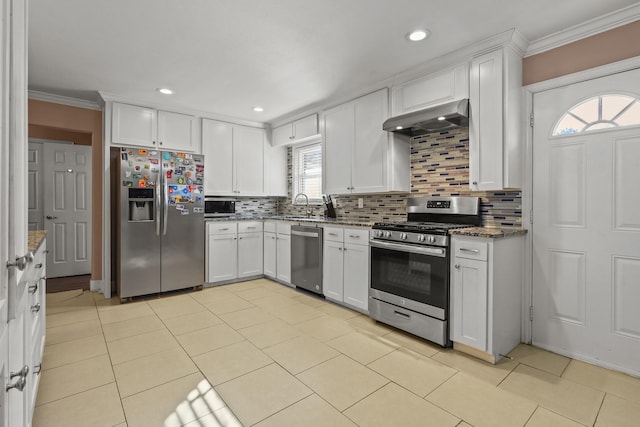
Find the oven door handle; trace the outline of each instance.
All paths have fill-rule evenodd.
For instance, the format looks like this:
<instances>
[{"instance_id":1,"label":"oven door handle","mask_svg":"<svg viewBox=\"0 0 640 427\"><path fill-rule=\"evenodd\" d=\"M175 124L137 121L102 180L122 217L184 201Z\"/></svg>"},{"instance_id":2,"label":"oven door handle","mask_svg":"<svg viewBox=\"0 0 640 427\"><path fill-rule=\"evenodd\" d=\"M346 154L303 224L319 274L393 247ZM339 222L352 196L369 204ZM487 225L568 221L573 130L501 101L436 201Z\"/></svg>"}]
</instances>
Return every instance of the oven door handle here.
<instances>
[{"instance_id":1,"label":"oven door handle","mask_svg":"<svg viewBox=\"0 0 640 427\"><path fill-rule=\"evenodd\" d=\"M434 256L441 257L446 257L446 249L442 248L424 247L403 244L399 244L388 242L383 242L375 240L370 240L371 247L394 250L411 253L421 254Z\"/></svg>"}]
</instances>

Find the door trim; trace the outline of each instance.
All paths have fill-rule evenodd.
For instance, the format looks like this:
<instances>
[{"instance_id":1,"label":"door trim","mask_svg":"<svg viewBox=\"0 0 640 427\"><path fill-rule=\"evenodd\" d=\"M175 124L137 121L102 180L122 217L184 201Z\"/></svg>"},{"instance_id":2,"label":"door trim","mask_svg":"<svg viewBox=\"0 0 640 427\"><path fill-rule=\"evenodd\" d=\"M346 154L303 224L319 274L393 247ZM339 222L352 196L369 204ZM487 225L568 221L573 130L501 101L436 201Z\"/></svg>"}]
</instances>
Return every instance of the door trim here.
<instances>
[{"instance_id":1,"label":"door trim","mask_svg":"<svg viewBox=\"0 0 640 427\"><path fill-rule=\"evenodd\" d=\"M533 127L525 125L524 138L525 142L524 179L522 190L522 220L523 228L527 230L525 237L525 245L524 282L522 308L522 341L531 345L532 339L532 322L529 315L533 299L533 272L532 268L533 258L533 242L532 235L533 225L531 219L531 215L533 208ZM523 87L524 113L523 122L529 124L529 118L533 113L533 99L535 94L540 92L628 71L640 68L640 56L597 67ZM606 367L602 362L584 357L582 360Z\"/></svg>"}]
</instances>

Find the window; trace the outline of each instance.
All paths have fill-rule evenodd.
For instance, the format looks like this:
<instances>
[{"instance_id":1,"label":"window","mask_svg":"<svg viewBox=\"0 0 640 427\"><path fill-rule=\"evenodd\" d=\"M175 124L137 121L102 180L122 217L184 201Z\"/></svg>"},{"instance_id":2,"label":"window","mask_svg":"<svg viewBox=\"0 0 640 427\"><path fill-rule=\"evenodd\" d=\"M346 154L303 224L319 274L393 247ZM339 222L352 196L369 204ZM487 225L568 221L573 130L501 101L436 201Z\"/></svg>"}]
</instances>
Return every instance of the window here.
<instances>
[{"instance_id":1,"label":"window","mask_svg":"<svg viewBox=\"0 0 640 427\"><path fill-rule=\"evenodd\" d=\"M293 174L292 191L292 197L299 193L303 193L307 195L310 202L321 202L322 196L322 147L321 143L314 143L312 144L298 147L294 147L292 151Z\"/></svg>"},{"instance_id":2,"label":"window","mask_svg":"<svg viewBox=\"0 0 640 427\"><path fill-rule=\"evenodd\" d=\"M566 113L562 117L557 123L553 132L553 136L558 136L611 128L640 125L640 100L627 95L615 94L610 94L593 97L574 106Z\"/></svg>"}]
</instances>

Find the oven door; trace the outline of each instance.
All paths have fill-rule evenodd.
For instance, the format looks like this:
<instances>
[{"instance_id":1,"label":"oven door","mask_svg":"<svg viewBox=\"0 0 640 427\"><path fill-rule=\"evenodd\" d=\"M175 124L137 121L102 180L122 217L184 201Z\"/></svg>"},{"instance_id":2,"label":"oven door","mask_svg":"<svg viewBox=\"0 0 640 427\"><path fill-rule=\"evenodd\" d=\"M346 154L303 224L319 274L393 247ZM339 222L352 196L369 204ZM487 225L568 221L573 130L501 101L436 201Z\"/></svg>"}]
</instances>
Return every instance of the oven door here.
<instances>
[{"instance_id":1,"label":"oven door","mask_svg":"<svg viewBox=\"0 0 640 427\"><path fill-rule=\"evenodd\" d=\"M449 258L447 254L447 248L421 246L371 240L371 259L370 296L381 300L443 320L447 319L449 295Z\"/></svg>"}]
</instances>

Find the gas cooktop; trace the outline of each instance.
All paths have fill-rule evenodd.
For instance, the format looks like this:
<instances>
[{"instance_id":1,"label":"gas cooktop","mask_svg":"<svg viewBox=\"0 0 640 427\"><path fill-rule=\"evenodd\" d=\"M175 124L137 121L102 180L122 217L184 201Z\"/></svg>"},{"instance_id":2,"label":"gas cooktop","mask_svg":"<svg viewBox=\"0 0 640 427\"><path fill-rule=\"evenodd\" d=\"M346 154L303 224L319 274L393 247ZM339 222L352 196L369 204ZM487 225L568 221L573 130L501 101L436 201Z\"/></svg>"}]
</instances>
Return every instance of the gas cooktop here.
<instances>
[{"instance_id":1,"label":"gas cooktop","mask_svg":"<svg viewBox=\"0 0 640 427\"><path fill-rule=\"evenodd\" d=\"M404 222L378 222L373 225L373 229L396 231L413 232L418 233L422 232L432 234L441 234L445 235L452 229L470 227L475 226L470 224L446 223L410 221Z\"/></svg>"}]
</instances>

